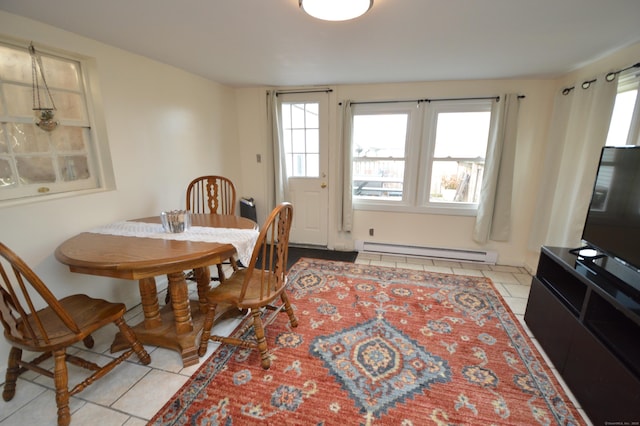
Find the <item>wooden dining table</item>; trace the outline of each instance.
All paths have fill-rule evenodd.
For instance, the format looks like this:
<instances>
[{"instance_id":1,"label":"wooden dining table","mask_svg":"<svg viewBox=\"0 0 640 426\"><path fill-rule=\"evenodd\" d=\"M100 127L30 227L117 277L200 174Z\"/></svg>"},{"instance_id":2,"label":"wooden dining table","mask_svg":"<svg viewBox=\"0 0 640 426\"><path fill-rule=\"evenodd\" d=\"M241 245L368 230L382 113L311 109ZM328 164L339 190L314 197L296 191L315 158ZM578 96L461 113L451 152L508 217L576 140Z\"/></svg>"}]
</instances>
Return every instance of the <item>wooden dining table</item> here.
<instances>
[{"instance_id":1,"label":"wooden dining table","mask_svg":"<svg viewBox=\"0 0 640 426\"><path fill-rule=\"evenodd\" d=\"M132 327L141 343L173 349L180 352L184 367L198 363L197 340L201 331L207 306L206 293L210 286L209 266L221 263L237 253L233 243L223 243L116 235L97 232L83 232L62 243L55 251L56 259L69 267L71 272L138 281L144 318L142 322ZM201 214L191 214L191 227L221 228L235 230L254 230L257 238L257 224L249 219L231 215ZM161 307L158 297L155 277L167 275L170 302ZM190 300L184 271L194 270L197 283L198 300ZM112 353L124 349L127 345L126 341L118 334L111 346ZM160 224L160 217L148 217L131 221L151 224Z\"/></svg>"}]
</instances>

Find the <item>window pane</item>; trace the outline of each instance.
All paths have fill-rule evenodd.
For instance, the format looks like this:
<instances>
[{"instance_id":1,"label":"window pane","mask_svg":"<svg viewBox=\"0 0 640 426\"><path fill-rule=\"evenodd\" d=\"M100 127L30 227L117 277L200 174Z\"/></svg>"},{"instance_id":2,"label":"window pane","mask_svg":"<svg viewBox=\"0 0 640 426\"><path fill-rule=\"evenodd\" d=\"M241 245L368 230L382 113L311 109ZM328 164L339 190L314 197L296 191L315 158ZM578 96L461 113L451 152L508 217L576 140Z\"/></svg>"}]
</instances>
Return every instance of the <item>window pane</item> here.
<instances>
[{"instance_id":1,"label":"window pane","mask_svg":"<svg viewBox=\"0 0 640 426\"><path fill-rule=\"evenodd\" d=\"M42 57L42 63L45 73L47 84L50 88L61 88L78 91L80 90L80 83L79 72L77 64L72 62L62 60L58 58L46 57ZM54 98L57 105L57 98Z\"/></svg>"},{"instance_id":2,"label":"window pane","mask_svg":"<svg viewBox=\"0 0 640 426\"><path fill-rule=\"evenodd\" d=\"M49 140L49 134L43 131L34 124L13 123L8 126L9 130L9 139L12 151L15 153L44 153L50 151Z\"/></svg>"},{"instance_id":3,"label":"window pane","mask_svg":"<svg viewBox=\"0 0 640 426\"><path fill-rule=\"evenodd\" d=\"M80 151L85 149L84 133L82 128L63 126L58 126L55 132L50 133L52 143L57 151Z\"/></svg>"},{"instance_id":4,"label":"window pane","mask_svg":"<svg viewBox=\"0 0 640 426\"><path fill-rule=\"evenodd\" d=\"M73 120L86 121L86 116L82 97L78 93L60 92L52 90L51 92L56 106L56 117L60 119L68 119Z\"/></svg>"},{"instance_id":5,"label":"window pane","mask_svg":"<svg viewBox=\"0 0 640 426\"><path fill-rule=\"evenodd\" d=\"M61 157L58 159L60 172L64 181L73 181L82 179L86 179L90 177L87 158L86 156L69 156L67 157Z\"/></svg>"},{"instance_id":6,"label":"window pane","mask_svg":"<svg viewBox=\"0 0 640 426\"><path fill-rule=\"evenodd\" d=\"M434 158L443 158L447 157L462 158L485 158L490 120L490 111L484 111L482 112L465 112L443 113L438 114L436 134L436 142L434 154Z\"/></svg>"},{"instance_id":7,"label":"window pane","mask_svg":"<svg viewBox=\"0 0 640 426\"><path fill-rule=\"evenodd\" d=\"M353 173L353 195L363 197L373 197L400 200L402 197L405 161L375 160L367 160L365 161L355 161Z\"/></svg>"},{"instance_id":8,"label":"window pane","mask_svg":"<svg viewBox=\"0 0 640 426\"><path fill-rule=\"evenodd\" d=\"M33 109L33 103L32 90L30 86L23 86L6 83L3 86L3 91L7 101L7 111L10 116L23 117L27 117L31 118L34 114Z\"/></svg>"},{"instance_id":9,"label":"window pane","mask_svg":"<svg viewBox=\"0 0 640 426\"><path fill-rule=\"evenodd\" d=\"M430 202L453 202L476 203L479 201L480 190L484 168L484 162L462 161L434 161L432 167L432 176L430 196Z\"/></svg>"},{"instance_id":10,"label":"window pane","mask_svg":"<svg viewBox=\"0 0 640 426\"><path fill-rule=\"evenodd\" d=\"M355 115L353 121L353 153L354 157L393 157L404 158L407 130L408 114L387 114L385 115Z\"/></svg>"},{"instance_id":11,"label":"window pane","mask_svg":"<svg viewBox=\"0 0 640 426\"><path fill-rule=\"evenodd\" d=\"M6 159L0 158L0 187L7 187L15 184L16 182L9 161Z\"/></svg>"},{"instance_id":12,"label":"window pane","mask_svg":"<svg viewBox=\"0 0 640 426\"><path fill-rule=\"evenodd\" d=\"M447 112L438 113L434 152L434 159L431 170L431 182L429 194L429 202L466 203L477 203L479 199L490 124L491 113L487 111Z\"/></svg>"},{"instance_id":13,"label":"window pane","mask_svg":"<svg viewBox=\"0 0 640 426\"><path fill-rule=\"evenodd\" d=\"M606 146L622 146L626 145L630 128L637 96L638 92L637 90L631 90L619 93L618 93L616 97L608 134L606 142Z\"/></svg>"},{"instance_id":14,"label":"window pane","mask_svg":"<svg viewBox=\"0 0 640 426\"><path fill-rule=\"evenodd\" d=\"M404 158L407 133L408 117L407 113L395 114L355 115L353 121L353 195L361 198L384 199L402 201L405 163Z\"/></svg>"},{"instance_id":15,"label":"window pane","mask_svg":"<svg viewBox=\"0 0 640 426\"><path fill-rule=\"evenodd\" d=\"M56 178L52 162L50 157L17 157L16 160L18 172L20 179L23 183L51 183L56 181Z\"/></svg>"},{"instance_id":16,"label":"window pane","mask_svg":"<svg viewBox=\"0 0 640 426\"><path fill-rule=\"evenodd\" d=\"M31 58L29 54L26 50L23 51L0 45L0 64L4 64L0 69L0 79L9 80L31 84L32 78Z\"/></svg>"}]
</instances>

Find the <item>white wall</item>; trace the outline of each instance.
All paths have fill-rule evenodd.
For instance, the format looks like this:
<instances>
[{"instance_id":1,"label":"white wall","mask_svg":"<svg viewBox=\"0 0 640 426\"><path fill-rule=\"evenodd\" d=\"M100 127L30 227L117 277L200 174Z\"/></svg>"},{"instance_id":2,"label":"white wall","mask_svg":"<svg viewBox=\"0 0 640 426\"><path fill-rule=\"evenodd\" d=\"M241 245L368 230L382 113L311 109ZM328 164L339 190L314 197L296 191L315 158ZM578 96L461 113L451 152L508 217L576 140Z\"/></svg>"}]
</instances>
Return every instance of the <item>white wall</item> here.
<instances>
[{"instance_id":1,"label":"white wall","mask_svg":"<svg viewBox=\"0 0 640 426\"><path fill-rule=\"evenodd\" d=\"M69 273L66 267L56 261L53 255L55 248L67 238L93 227L119 220L156 215L162 210L184 207L184 192L189 181L196 176L209 173L226 175L239 182L241 177L240 157L235 153L237 134L234 90L172 67L32 21L0 11L0 33L29 41L33 39L34 45L45 45L95 58L99 75L99 82L117 190L10 206L0 205L0 240L20 255L45 281L58 297L78 292L98 297L125 302L129 308L139 302L138 283ZM9 347L4 339L0 339L0 371L3 378Z\"/></svg>"}]
</instances>

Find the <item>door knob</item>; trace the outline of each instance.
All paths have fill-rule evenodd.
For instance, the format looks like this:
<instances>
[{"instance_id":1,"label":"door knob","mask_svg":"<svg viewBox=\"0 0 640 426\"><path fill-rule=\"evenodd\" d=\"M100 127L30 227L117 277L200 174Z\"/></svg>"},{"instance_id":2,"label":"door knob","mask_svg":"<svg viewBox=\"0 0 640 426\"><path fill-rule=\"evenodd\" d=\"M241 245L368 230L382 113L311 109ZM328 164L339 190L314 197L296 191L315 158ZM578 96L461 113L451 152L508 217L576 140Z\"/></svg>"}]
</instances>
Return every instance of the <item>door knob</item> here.
<instances>
[{"instance_id":1,"label":"door knob","mask_svg":"<svg viewBox=\"0 0 640 426\"><path fill-rule=\"evenodd\" d=\"M324 182L322 183L321 184L321 188L326 188L327 186L328 185Z\"/></svg>"}]
</instances>

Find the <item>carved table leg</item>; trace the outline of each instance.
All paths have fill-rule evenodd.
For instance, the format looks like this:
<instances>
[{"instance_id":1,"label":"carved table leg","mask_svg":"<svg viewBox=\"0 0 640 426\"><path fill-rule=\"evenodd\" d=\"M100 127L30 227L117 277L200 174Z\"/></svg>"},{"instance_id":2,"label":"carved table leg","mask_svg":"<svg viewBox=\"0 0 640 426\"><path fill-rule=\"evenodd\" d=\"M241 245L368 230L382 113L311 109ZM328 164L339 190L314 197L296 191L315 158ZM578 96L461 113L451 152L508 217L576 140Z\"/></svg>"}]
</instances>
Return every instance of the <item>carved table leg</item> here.
<instances>
[{"instance_id":1,"label":"carved table leg","mask_svg":"<svg viewBox=\"0 0 640 426\"><path fill-rule=\"evenodd\" d=\"M193 325L191 317L190 303L188 297L188 287L183 272L168 273L169 286L169 290L171 294L171 304L175 318L175 328L177 335L187 333L193 330Z\"/></svg>"},{"instance_id":2,"label":"carved table leg","mask_svg":"<svg viewBox=\"0 0 640 426\"><path fill-rule=\"evenodd\" d=\"M146 329L153 329L161 326L162 322L158 300L155 278L151 277L149 278L144 278L139 280L139 288L145 320L144 321L144 325Z\"/></svg>"},{"instance_id":3,"label":"carved table leg","mask_svg":"<svg viewBox=\"0 0 640 426\"><path fill-rule=\"evenodd\" d=\"M207 302L206 295L210 288L210 282L211 280L209 267L205 267L199 268L194 269L195 277L197 282L197 286L198 298L200 306L200 310L204 315L207 311L208 302Z\"/></svg>"}]
</instances>

